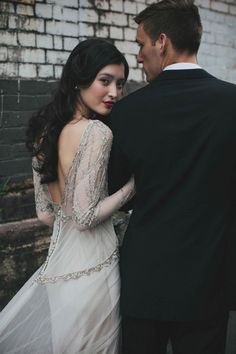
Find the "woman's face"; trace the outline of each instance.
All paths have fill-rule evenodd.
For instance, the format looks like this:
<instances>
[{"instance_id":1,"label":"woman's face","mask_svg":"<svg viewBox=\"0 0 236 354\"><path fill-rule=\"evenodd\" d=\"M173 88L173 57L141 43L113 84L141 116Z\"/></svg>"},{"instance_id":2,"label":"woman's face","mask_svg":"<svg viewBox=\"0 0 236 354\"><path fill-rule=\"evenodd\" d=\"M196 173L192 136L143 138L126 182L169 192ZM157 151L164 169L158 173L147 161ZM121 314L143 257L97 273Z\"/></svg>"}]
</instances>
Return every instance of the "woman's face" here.
<instances>
[{"instance_id":1,"label":"woman's face","mask_svg":"<svg viewBox=\"0 0 236 354\"><path fill-rule=\"evenodd\" d=\"M115 102L122 96L124 83L125 83L125 72L123 64L112 64L106 66L98 72L97 76L93 82L88 88L80 89L80 95L82 99L83 104L90 110L101 115L105 115L109 114Z\"/></svg>"}]
</instances>

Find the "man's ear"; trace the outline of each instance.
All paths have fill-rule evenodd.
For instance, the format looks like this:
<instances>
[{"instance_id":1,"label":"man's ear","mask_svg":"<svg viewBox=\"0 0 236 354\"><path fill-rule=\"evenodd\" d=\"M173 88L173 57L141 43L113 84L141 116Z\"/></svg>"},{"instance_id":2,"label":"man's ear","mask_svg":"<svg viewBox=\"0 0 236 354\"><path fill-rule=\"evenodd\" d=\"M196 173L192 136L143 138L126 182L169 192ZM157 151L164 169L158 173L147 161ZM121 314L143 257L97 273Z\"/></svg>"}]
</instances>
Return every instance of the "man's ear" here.
<instances>
[{"instance_id":1,"label":"man's ear","mask_svg":"<svg viewBox=\"0 0 236 354\"><path fill-rule=\"evenodd\" d=\"M166 34L164 33L160 33L160 34L157 41L158 42L157 45L159 45L160 53L162 56L166 51L168 43L168 38Z\"/></svg>"}]
</instances>

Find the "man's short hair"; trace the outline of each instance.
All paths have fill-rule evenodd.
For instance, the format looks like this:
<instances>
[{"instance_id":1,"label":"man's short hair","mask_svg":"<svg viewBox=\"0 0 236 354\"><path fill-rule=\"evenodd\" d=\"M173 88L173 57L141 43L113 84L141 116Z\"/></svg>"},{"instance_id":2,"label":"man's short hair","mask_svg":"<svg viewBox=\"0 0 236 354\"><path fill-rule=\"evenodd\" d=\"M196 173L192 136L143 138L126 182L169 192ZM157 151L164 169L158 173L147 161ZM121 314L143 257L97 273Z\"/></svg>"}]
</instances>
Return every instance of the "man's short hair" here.
<instances>
[{"instance_id":1,"label":"man's short hair","mask_svg":"<svg viewBox=\"0 0 236 354\"><path fill-rule=\"evenodd\" d=\"M179 53L187 52L190 54L197 54L200 44L202 32L202 25L198 9L196 5L194 5L194 0L163 0L157 3L153 3L137 15L134 19L137 24L143 24L145 31L154 42L156 41L161 33L165 33L170 39L175 50Z\"/></svg>"}]
</instances>

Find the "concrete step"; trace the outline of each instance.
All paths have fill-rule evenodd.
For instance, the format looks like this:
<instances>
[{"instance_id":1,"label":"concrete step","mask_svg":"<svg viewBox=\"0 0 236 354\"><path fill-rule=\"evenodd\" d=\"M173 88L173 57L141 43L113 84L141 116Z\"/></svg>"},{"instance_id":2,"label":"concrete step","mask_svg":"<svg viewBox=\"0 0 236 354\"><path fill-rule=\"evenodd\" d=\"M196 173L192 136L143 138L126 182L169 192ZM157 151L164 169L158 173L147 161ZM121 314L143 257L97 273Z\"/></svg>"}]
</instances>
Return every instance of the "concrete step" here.
<instances>
[{"instance_id":1,"label":"concrete step","mask_svg":"<svg viewBox=\"0 0 236 354\"><path fill-rule=\"evenodd\" d=\"M3 308L6 304L25 282L44 261L47 253L51 233L51 229L43 224L36 218L7 223L0 225L0 265L1 263L0 272L0 308Z\"/></svg>"},{"instance_id":2,"label":"concrete step","mask_svg":"<svg viewBox=\"0 0 236 354\"><path fill-rule=\"evenodd\" d=\"M12 190L5 194L0 195L0 224L9 222L13 221L22 220L35 217L34 191L32 187L28 189Z\"/></svg>"}]
</instances>

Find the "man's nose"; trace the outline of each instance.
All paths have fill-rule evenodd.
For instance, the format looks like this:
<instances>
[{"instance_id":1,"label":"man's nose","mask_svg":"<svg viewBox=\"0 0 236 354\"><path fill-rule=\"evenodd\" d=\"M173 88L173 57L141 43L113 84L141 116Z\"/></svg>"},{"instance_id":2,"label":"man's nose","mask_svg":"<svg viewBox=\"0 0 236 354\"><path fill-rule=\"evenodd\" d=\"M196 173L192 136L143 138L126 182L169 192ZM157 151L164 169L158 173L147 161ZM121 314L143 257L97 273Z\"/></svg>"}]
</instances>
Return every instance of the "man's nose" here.
<instances>
[{"instance_id":1,"label":"man's nose","mask_svg":"<svg viewBox=\"0 0 236 354\"><path fill-rule=\"evenodd\" d=\"M143 63L143 61L140 51L139 52L137 56L137 62L139 63Z\"/></svg>"}]
</instances>

